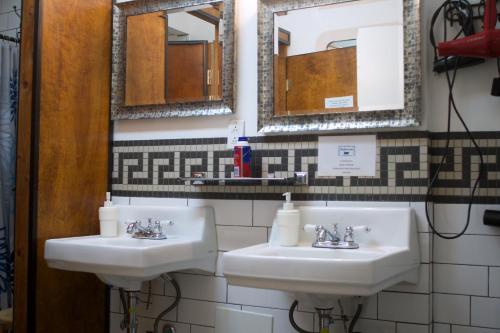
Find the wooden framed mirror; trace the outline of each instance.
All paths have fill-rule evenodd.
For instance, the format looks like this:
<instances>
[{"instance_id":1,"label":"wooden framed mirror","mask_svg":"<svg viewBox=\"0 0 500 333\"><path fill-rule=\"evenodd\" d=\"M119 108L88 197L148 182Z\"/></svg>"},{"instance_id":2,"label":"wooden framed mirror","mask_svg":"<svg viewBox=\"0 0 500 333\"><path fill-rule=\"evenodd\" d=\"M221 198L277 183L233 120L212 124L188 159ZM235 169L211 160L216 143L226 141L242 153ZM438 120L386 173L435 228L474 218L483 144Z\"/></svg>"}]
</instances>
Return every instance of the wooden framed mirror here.
<instances>
[{"instance_id":1,"label":"wooden framed mirror","mask_svg":"<svg viewBox=\"0 0 500 333\"><path fill-rule=\"evenodd\" d=\"M420 57L420 9L418 0L315 0L311 1L285 0L259 0L259 110L258 125L260 133L321 131L418 126L421 121L420 98L421 72Z\"/></svg>"},{"instance_id":2,"label":"wooden framed mirror","mask_svg":"<svg viewBox=\"0 0 500 333\"><path fill-rule=\"evenodd\" d=\"M228 114L233 112L234 97L234 0L186 0L182 1L164 0L151 2L137 1L133 2L115 3L113 15L113 50L112 103L111 110L113 119L131 119L200 116Z\"/></svg>"}]
</instances>

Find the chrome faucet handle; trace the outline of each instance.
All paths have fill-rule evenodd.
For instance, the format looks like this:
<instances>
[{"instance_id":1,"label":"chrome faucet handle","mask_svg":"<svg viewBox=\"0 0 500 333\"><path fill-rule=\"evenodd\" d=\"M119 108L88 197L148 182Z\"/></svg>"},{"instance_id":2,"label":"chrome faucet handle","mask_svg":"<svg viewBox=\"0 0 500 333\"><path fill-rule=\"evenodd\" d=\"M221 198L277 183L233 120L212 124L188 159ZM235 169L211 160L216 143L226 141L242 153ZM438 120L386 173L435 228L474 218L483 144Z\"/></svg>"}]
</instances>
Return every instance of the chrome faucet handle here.
<instances>
[{"instance_id":1,"label":"chrome faucet handle","mask_svg":"<svg viewBox=\"0 0 500 333\"><path fill-rule=\"evenodd\" d=\"M347 226L345 230L344 241L345 242L354 242L354 238L353 237L354 231L353 227L349 226Z\"/></svg>"},{"instance_id":2,"label":"chrome faucet handle","mask_svg":"<svg viewBox=\"0 0 500 333\"><path fill-rule=\"evenodd\" d=\"M129 234L133 234L135 229L135 222L131 222L133 223L129 223L127 226L126 233Z\"/></svg>"},{"instance_id":3,"label":"chrome faucet handle","mask_svg":"<svg viewBox=\"0 0 500 333\"><path fill-rule=\"evenodd\" d=\"M159 240L167 239L166 235L162 232L162 230L161 221L157 220L154 225L154 226L151 231L150 239L154 239Z\"/></svg>"},{"instance_id":4,"label":"chrome faucet handle","mask_svg":"<svg viewBox=\"0 0 500 333\"><path fill-rule=\"evenodd\" d=\"M155 224L153 229L153 233L157 234L161 234L162 232L161 222L158 220L154 222L156 223Z\"/></svg>"},{"instance_id":5,"label":"chrome faucet handle","mask_svg":"<svg viewBox=\"0 0 500 333\"><path fill-rule=\"evenodd\" d=\"M327 235L327 231L322 225L318 225L317 227L316 225L316 242L324 242L326 239Z\"/></svg>"},{"instance_id":6,"label":"chrome faucet handle","mask_svg":"<svg viewBox=\"0 0 500 333\"><path fill-rule=\"evenodd\" d=\"M141 223L143 223L139 220L134 221L136 222L132 222L129 220L126 221L127 225L127 231L126 229L127 234L132 234L136 232L137 232L138 229L141 228Z\"/></svg>"}]
</instances>

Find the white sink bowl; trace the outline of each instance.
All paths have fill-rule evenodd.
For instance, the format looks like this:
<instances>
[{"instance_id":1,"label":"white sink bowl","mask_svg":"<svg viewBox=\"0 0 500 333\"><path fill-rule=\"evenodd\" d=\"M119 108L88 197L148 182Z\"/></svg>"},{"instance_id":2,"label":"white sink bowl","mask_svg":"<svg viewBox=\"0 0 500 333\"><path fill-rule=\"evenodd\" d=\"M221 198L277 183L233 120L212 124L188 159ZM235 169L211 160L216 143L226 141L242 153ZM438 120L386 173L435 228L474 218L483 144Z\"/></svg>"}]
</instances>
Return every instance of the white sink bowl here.
<instances>
[{"instance_id":1,"label":"white sink bowl","mask_svg":"<svg viewBox=\"0 0 500 333\"><path fill-rule=\"evenodd\" d=\"M151 206L118 206L120 224L118 237L108 238L97 236L78 237L47 240L45 244L45 258L50 267L64 270L94 273L105 283L130 290L139 290L143 281L147 281L155 278L164 273L188 269L196 269L214 273L216 265L217 249L214 214L212 208L157 207ZM125 233L126 225L131 221L147 219L162 220L163 230L168 239L160 240L135 239ZM166 220L172 220L174 225L167 225Z\"/></svg>"},{"instance_id":2,"label":"white sink bowl","mask_svg":"<svg viewBox=\"0 0 500 333\"><path fill-rule=\"evenodd\" d=\"M356 230L354 236L356 242L360 245L359 249L335 249L313 248L314 235L301 231L299 247L282 247L277 245L278 229L273 225L270 242L225 253L223 257L223 266L224 274L230 284L248 287L283 290L298 293L365 296L371 295L403 281L413 283L417 282L420 259L416 225L411 208L353 208L301 207L301 224L320 224L330 229L331 223L339 223L339 229L342 234L346 226L366 226L370 228L370 232Z\"/></svg>"}]
</instances>

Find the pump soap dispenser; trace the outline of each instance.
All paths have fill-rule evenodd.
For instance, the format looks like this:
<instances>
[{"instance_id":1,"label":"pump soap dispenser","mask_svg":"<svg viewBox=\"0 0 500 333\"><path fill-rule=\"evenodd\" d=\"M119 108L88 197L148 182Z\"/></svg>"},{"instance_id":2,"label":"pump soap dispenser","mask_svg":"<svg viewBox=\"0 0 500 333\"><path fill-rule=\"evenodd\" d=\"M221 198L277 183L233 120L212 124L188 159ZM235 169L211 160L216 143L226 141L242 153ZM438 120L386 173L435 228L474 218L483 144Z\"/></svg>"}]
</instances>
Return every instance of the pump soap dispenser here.
<instances>
[{"instance_id":1,"label":"pump soap dispenser","mask_svg":"<svg viewBox=\"0 0 500 333\"><path fill-rule=\"evenodd\" d=\"M113 206L111 201L111 197L110 192L106 192L106 201L104 202L104 206L99 208L100 232L101 237L116 237L118 234L118 208Z\"/></svg>"},{"instance_id":2,"label":"pump soap dispenser","mask_svg":"<svg viewBox=\"0 0 500 333\"><path fill-rule=\"evenodd\" d=\"M295 209L294 205L291 201L291 193L287 192L282 195L286 197L286 201L283 206L283 209L278 210L276 217L276 221L278 228L278 244L281 246L294 246L298 245L299 235L300 214L299 210Z\"/></svg>"}]
</instances>

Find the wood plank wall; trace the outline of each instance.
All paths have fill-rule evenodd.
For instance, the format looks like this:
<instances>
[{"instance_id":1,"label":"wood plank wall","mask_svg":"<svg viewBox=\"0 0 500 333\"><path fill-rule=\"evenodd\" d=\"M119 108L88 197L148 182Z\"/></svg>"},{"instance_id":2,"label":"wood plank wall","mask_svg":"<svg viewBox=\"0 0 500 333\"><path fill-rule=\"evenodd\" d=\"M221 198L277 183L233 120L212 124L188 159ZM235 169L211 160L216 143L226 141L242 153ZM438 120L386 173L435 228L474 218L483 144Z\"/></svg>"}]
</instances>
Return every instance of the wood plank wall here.
<instances>
[{"instance_id":1,"label":"wood plank wall","mask_svg":"<svg viewBox=\"0 0 500 333\"><path fill-rule=\"evenodd\" d=\"M27 91L31 88L34 98L33 108L29 107L30 94L21 92L20 129L32 137L31 146L19 150L18 159L19 182L26 182L26 162L30 164L29 192L33 201L26 205L26 185L18 196L16 230L31 229L27 245L25 232L16 238L16 249L22 253L16 260L16 281L28 281L27 295L15 300L15 333L33 332L48 333L106 332L106 294L104 284L91 274L65 272L48 268L44 258L45 239L95 234L99 231L97 209L101 205L108 186L110 74L111 38L111 0L41 0L32 2L38 3L36 43L38 47L34 54L37 71L33 85L27 81ZM22 53L21 70L28 78L31 59L29 53ZM31 23L23 18L23 35L31 32L25 28ZM26 207L32 213L27 224L25 213ZM32 260L26 273L26 256ZM22 10L27 10L26 3L31 1L24 1ZM32 132L28 131L31 116ZM23 316L28 320L21 322ZM32 159L30 163L28 152Z\"/></svg>"}]
</instances>

